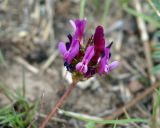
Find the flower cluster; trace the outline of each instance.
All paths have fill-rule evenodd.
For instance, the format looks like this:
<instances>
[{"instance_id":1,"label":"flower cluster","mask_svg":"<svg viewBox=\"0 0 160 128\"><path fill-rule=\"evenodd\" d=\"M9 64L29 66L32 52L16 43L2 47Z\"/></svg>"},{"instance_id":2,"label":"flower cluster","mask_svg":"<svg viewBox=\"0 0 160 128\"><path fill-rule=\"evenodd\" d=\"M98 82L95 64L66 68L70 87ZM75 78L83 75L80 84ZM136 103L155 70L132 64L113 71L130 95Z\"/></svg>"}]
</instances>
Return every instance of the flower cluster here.
<instances>
[{"instance_id":1,"label":"flower cluster","mask_svg":"<svg viewBox=\"0 0 160 128\"><path fill-rule=\"evenodd\" d=\"M86 43L85 47L83 43L84 41L84 35L86 24L86 19L80 20L78 19L74 21L71 20L70 22L73 27L74 31L74 33L73 35L69 34L68 37L69 41L67 43L61 42L59 43L58 48L60 52L64 59L64 65L67 69L70 72L77 76L81 76L83 78L88 78L92 76L97 73L101 75L105 73L108 73L114 69L119 65L119 62L118 61L114 61L109 64L108 63L111 56L110 49L112 45L112 43L105 47L105 44L104 31L102 26L97 26L95 32Z\"/></svg>"}]
</instances>

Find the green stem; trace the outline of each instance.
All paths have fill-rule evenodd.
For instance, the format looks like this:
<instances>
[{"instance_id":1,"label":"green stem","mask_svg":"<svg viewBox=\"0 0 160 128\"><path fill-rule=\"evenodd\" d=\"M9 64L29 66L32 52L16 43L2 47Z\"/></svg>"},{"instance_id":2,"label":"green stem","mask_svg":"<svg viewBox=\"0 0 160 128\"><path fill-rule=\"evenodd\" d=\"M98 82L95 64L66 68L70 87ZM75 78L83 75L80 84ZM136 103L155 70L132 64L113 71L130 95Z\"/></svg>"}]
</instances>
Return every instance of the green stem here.
<instances>
[{"instance_id":1,"label":"green stem","mask_svg":"<svg viewBox=\"0 0 160 128\"><path fill-rule=\"evenodd\" d=\"M102 17L101 22L105 27L106 21L106 16L108 15L110 6L112 2L112 0L105 0L105 2L104 11Z\"/></svg>"},{"instance_id":2,"label":"green stem","mask_svg":"<svg viewBox=\"0 0 160 128\"><path fill-rule=\"evenodd\" d=\"M81 0L80 3L80 11L79 18L82 19L83 19L84 15L84 11L86 2L86 0Z\"/></svg>"},{"instance_id":3,"label":"green stem","mask_svg":"<svg viewBox=\"0 0 160 128\"><path fill-rule=\"evenodd\" d=\"M121 124L130 123L139 122L148 123L148 120L147 119L137 118L124 119L116 120L108 120L100 118L87 115L83 114L76 113L62 110L59 110L60 113L70 117L77 118L75 119L81 120L87 122L92 122L102 124Z\"/></svg>"}]
</instances>

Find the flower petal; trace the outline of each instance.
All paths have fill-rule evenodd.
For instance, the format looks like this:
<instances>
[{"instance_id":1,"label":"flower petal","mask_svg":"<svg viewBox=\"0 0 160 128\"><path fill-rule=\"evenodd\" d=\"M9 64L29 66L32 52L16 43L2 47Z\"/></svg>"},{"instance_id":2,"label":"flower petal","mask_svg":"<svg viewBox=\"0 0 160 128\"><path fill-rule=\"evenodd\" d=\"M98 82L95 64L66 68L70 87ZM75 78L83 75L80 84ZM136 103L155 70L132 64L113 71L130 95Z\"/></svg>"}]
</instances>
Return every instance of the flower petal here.
<instances>
[{"instance_id":1,"label":"flower petal","mask_svg":"<svg viewBox=\"0 0 160 128\"><path fill-rule=\"evenodd\" d=\"M85 73L89 70L88 69L87 65L83 64L85 63L79 62L76 66L76 70L80 72Z\"/></svg>"},{"instance_id":2,"label":"flower petal","mask_svg":"<svg viewBox=\"0 0 160 128\"><path fill-rule=\"evenodd\" d=\"M109 60L110 56L110 48L106 47L104 53L105 51L105 56L107 60L105 61Z\"/></svg>"},{"instance_id":3,"label":"flower petal","mask_svg":"<svg viewBox=\"0 0 160 128\"><path fill-rule=\"evenodd\" d=\"M98 60L98 59L103 51L104 51L105 47L105 43L104 34L103 27L102 26L98 26L95 31L94 38L93 37L95 48L95 54L92 60L96 63Z\"/></svg>"},{"instance_id":4,"label":"flower petal","mask_svg":"<svg viewBox=\"0 0 160 128\"><path fill-rule=\"evenodd\" d=\"M118 61L114 61L110 64L109 65L109 71L111 71L119 66L119 62Z\"/></svg>"},{"instance_id":5,"label":"flower petal","mask_svg":"<svg viewBox=\"0 0 160 128\"><path fill-rule=\"evenodd\" d=\"M83 73L87 73L88 69L88 64L93 56L94 54L94 46L89 46L86 50L84 57L83 56L82 62L79 62L76 66L76 70L77 70Z\"/></svg>"},{"instance_id":6,"label":"flower petal","mask_svg":"<svg viewBox=\"0 0 160 128\"><path fill-rule=\"evenodd\" d=\"M105 72L108 73L114 69L118 67L119 63L118 61L114 61L110 64L105 66Z\"/></svg>"},{"instance_id":7,"label":"flower petal","mask_svg":"<svg viewBox=\"0 0 160 128\"><path fill-rule=\"evenodd\" d=\"M59 51L62 56L64 56L64 54L65 54L67 50L66 51L66 46L64 42L60 42L58 46Z\"/></svg>"},{"instance_id":8,"label":"flower petal","mask_svg":"<svg viewBox=\"0 0 160 128\"><path fill-rule=\"evenodd\" d=\"M82 19L84 20L75 20L75 24L76 28L74 36L76 38L79 40L81 45L82 45L83 41L82 41L85 29L86 23L86 19Z\"/></svg>"},{"instance_id":9,"label":"flower petal","mask_svg":"<svg viewBox=\"0 0 160 128\"><path fill-rule=\"evenodd\" d=\"M85 54L83 58L82 62L85 62L88 66L89 61L90 61L94 54L94 46L89 46L86 50Z\"/></svg>"},{"instance_id":10,"label":"flower petal","mask_svg":"<svg viewBox=\"0 0 160 128\"><path fill-rule=\"evenodd\" d=\"M101 76L104 72L106 63L106 58L104 57L100 60L99 64L99 68L98 71Z\"/></svg>"},{"instance_id":11,"label":"flower petal","mask_svg":"<svg viewBox=\"0 0 160 128\"><path fill-rule=\"evenodd\" d=\"M109 60L109 56L110 50L109 48L105 48L104 56L100 59L98 73L99 71L100 76L101 75L105 72L106 64L107 64Z\"/></svg>"},{"instance_id":12,"label":"flower petal","mask_svg":"<svg viewBox=\"0 0 160 128\"><path fill-rule=\"evenodd\" d=\"M72 20L69 21L72 26L74 30L75 32L76 30L76 26L74 21Z\"/></svg>"},{"instance_id":13,"label":"flower petal","mask_svg":"<svg viewBox=\"0 0 160 128\"><path fill-rule=\"evenodd\" d=\"M70 64L73 59L79 52L80 44L79 46L79 41L75 39L74 38L72 42L69 50L66 58L67 62Z\"/></svg>"}]
</instances>

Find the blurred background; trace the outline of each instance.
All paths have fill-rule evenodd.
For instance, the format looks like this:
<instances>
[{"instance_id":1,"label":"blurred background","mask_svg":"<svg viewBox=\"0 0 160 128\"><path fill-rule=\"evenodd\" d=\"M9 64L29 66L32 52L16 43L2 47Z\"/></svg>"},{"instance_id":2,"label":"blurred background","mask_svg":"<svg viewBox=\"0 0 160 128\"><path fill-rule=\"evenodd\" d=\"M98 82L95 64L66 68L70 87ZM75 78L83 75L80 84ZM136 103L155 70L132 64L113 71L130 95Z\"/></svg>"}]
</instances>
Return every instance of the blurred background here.
<instances>
[{"instance_id":1,"label":"blurred background","mask_svg":"<svg viewBox=\"0 0 160 128\"><path fill-rule=\"evenodd\" d=\"M67 100L62 109L68 111L72 111L76 113L81 113L93 116L107 118L126 104L133 104L123 111L121 108L120 114L114 113L115 117L111 117L111 119L121 119L127 116L131 118L143 118L151 120L151 123L134 123L117 125L117 128L150 128L148 127L156 128L160 127L158 123L160 119L160 99L158 95L160 91L158 90L160 75L160 0L122 0L118 1L106 0L83 0L84 6L81 0L0 0L0 118L0 127L22 128L28 127L33 121L33 126L38 126L55 103L62 95L70 82L70 78L66 77L62 59L57 48L59 41L67 41L67 35L72 32L72 28L69 22L70 19L75 19L79 18L79 14L84 11L84 15L87 19L87 26L85 36L86 40L93 34L97 25L101 25L104 27L106 43L113 41L114 43L111 50L112 54L112 59L120 62L120 67L108 75L100 76L96 76L84 82L80 82ZM95 124L90 126L88 122L78 120L71 116L67 116L62 113L58 115L57 120L52 121L48 124L48 128L95 128ZM25 115L25 123L21 120L23 125L19 125L16 120L7 118L22 112L28 112L24 114L28 114L33 110L29 116ZM107 128L114 127L112 125L102 126ZM148 93L143 93L148 89L150 89ZM138 95L140 99L136 99Z\"/></svg>"}]
</instances>

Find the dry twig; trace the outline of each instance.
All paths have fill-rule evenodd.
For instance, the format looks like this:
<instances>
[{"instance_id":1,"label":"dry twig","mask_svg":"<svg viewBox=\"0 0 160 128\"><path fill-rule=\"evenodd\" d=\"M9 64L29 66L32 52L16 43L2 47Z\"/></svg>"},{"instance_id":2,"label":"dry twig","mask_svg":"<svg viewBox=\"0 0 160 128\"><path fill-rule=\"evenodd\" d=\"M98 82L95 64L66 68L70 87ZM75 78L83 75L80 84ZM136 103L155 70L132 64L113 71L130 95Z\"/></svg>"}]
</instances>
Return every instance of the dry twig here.
<instances>
[{"instance_id":1,"label":"dry twig","mask_svg":"<svg viewBox=\"0 0 160 128\"><path fill-rule=\"evenodd\" d=\"M148 72L150 79L151 83L153 84L155 81L155 77L151 74L151 70L153 66L152 62L150 49L149 42L149 37L147 32L147 28L145 23L143 19L141 17L137 17L137 22L140 33L141 39L142 40L145 54L147 66ZM141 4L139 0L134 0L134 3L133 1L136 11L137 9L137 11L142 13L142 9Z\"/></svg>"},{"instance_id":2,"label":"dry twig","mask_svg":"<svg viewBox=\"0 0 160 128\"><path fill-rule=\"evenodd\" d=\"M143 92L138 95L132 100L122 107L113 113L112 114L111 116L106 116L108 117L104 118L110 120L108 119L112 120L110 119L115 119L116 118L124 113L124 109L127 110L134 106L140 101L146 97L148 95L152 94L156 88L160 87L160 84L159 83L155 83L157 84L154 84L147 89Z\"/></svg>"},{"instance_id":3,"label":"dry twig","mask_svg":"<svg viewBox=\"0 0 160 128\"><path fill-rule=\"evenodd\" d=\"M141 39L143 43L145 54L147 63L147 67L151 83L153 84L155 82L155 78L154 75L151 74L151 70L153 66L151 56L149 42L149 37L147 32L147 28L145 23L143 19L139 17L137 17L137 21L141 36ZM141 4L139 0L134 0L134 4L135 8L138 12L142 12L142 9ZM153 95L153 104L154 104L157 98L154 93ZM157 114L155 118L154 116L154 119L159 119L159 117ZM147 1L150 2L151 6L152 5L150 0ZM153 6L152 6L153 8L155 7Z\"/></svg>"},{"instance_id":4,"label":"dry twig","mask_svg":"<svg viewBox=\"0 0 160 128\"><path fill-rule=\"evenodd\" d=\"M39 73L39 69L38 69L30 64L22 58L20 57L15 57L14 60L25 67L27 69L32 72L32 73L37 74Z\"/></svg>"}]
</instances>

